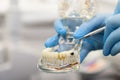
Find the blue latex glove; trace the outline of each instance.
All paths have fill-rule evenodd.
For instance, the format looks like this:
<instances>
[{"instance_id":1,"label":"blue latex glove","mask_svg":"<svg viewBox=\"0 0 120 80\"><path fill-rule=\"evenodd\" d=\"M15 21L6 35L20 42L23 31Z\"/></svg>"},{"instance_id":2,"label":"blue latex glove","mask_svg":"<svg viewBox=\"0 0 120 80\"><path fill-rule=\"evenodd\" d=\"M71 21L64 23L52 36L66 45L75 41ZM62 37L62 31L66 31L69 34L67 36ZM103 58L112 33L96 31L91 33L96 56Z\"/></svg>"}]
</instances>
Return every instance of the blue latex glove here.
<instances>
[{"instance_id":1,"label":"blue latex glove","mask_svg":"<svg viewBox=\"0 0 120 80\"><path fill-rule=\"evenodd\" d=\"M111 16L108 20L107 18L106 25L106 27L104 39L104 44L105 42L104 47L104 55L107 56L110 54L113 56L114 56L120 52L120 13L119 15L120 11L120 0L118 0L118 2L117 6L115 10L115 15Z\"/></svg>"},{"instance_id":2,"label":"blue latex glove","mask_svg":"<svg viewBox=\"0 0 120 80\"><path fill-rule=\"evenodd\" d=\"M119 38L118 33L120 33L120 29L119 27L120 23L119 22L120 20L119 15L114 15L116 16L113 16L106 21L107 29L106 27L105 33L105 37L104 34L104 32L102 32L93 36L83 40L83 42L80 53L80 57L81 61L80 59L81 63L87 55L91 50L94 50L103 49L103 45L104 47L104 55L106 55L106 56L110 54L111 53L113 55L117 54L120 50L120 47L117 46L120 46L120 36ZM91 20L87 22L83 23L77 31L75 31L74 36L77 39L81 38L88 33L101 27L105 26L105 20L111 15L107 15L103 14L105 15L98 15ZM61 20L59 20L55 22L55 27L56 31L58 34L48 39L45 44L46 47L52 47L58 44L59 36L60 35L64 36L66 35L66 31ZM120 0L118 2L118 3L117 7L115 11L116 14L119 13L120 9ZM67 22L68 26L75 25L74 22ZM103 41L103 35L104 37L104 42ZM105 47L104 45L105 42Z\"/></svg>"},{"instance_id":3,"label":"blue latex glove","mask_svg":"<svg viewBox=\"0 0 120 80\"><path fill-rule=\"evenodd\" d=\"M81 60L80 59L81 63L87 55L91 50L95 50L102 49L103 47L103 36L104 32L102 32L93 36L83 40L83 42L80 52L80 58ZM74 37L77 39L84 37L83 36L92 31L99 28L104 26L105 24L104 25L105 19L109 16L107 15L98 15L91 20L80 25L80 27L76 32L75 30ZM55 35L47 40L45 44L46 47L52 47L58 44L59 36L60 35L64 36L66 35L66 31L61 20L59 20L55 22L55 26L56 32L59 34ZM72 26L76 25L68 21L67 24L67 25L71 26L72 24Z\"/></svg>"}]
</instances>

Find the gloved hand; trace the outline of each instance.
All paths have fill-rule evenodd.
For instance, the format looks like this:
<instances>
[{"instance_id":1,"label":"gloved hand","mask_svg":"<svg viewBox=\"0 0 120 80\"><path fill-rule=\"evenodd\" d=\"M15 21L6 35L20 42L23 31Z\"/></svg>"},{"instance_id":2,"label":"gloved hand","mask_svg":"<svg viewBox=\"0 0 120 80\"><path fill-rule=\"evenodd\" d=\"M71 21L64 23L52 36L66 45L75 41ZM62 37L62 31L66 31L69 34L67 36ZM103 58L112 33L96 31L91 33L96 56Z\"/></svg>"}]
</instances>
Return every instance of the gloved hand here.
<instances>
[{"instance_id":1,"label":"gloved hand","mask_svg":"<svg viewBox=\"0 0 120 80\"><path fill-rule=\"evenodd\" d=\"M106 21L107 29L106 27L105 33L105 37L104 34L104 32L102 32L93 36L83 40L83 42L80 52L80 57L81 61L80 59L81 63L87 55L91 50L94 50L103 49L103 45L104 47L104 55L106 55L106 56L110 54L111 53L115 55L116 54L120 51L120 47L117 46L120 46L120 37L118 36L120 31L119 31L120 29L118 28L120 24L119 21L119 15L117 15L115 16L117 17L113 16ZM101 27L105 26L105 20L111 15L107 15L103 14L105 15L98 15L91 20L80 25L80 27L76 32L75 30L74 37L74 38L78 39L83 37L84 36L88 33ZM60 35L64 36L66 35L66 31L61 20L59 20L55 22L55 27L56 31L58 34L48 39L45 44L46 47L52 47L57 45L58 44L59 36ZM120 9L120 0L118 2L118 3L115 13L119 13ZM68 26L74 25L74 22L68 22ZM103 35L104 37L104 42L103 41ZM104 45L105 42L105 47Z\"/></svg>"},{"instance_id":2,"label":"gloved hand","mask_svg":"<svg viewBox=\"0 0 120 80\"><path fill-rule=\"evenodd\" d=\"M74 38L78 39L81 38L88 33L99 28L104 26L105 25L104 23L105 19L109 16L107 15L98 15L91 20L87 22L85 22L82 24L81 24L79 29L75 31L74 36L73 34ZM91 50L95 50L102 49L103 47L103 36L104 32L102 32L93 36L83 40L83 42L80 52L80 58L81 60L80 59L81 63L87 55ZM56 32L59 34L55 35L47 40L45 44L46 47L52 47L58 44L59 36L60 35L65 36L66 34L66 29L65 29L61 20L59 20L55 22L55 26ZM74 25L72 21L72 23L68 21L67 24L67 25L72 26L70 25L74 26L75 24Z\"/></svg>"},{"instance_id":3,"label":"gloved hand","mask_svg":"<svg viewBox=\"0 0 120 80\"><path fill-rule=\"evenodd\" d=\"M120 52L120 13L119 15L120 11L120 0L118 0L118 3L115 11L115 15L111 16L108 20L107 18L106 24L106 28L105 32L104 41L105 45L104 43L104 50L103 48L104 52L103 52L105 56L108 56L110 53L113 57L114 56Z\"/></svg>"}]
</instances>

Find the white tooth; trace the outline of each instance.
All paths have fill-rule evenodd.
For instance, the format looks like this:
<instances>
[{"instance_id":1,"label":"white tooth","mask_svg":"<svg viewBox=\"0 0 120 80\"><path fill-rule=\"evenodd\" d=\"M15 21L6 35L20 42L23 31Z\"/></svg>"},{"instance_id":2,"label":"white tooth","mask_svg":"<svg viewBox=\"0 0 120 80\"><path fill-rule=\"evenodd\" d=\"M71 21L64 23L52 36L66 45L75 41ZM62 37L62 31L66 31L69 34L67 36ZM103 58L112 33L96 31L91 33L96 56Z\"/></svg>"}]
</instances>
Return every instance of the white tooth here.
<instances>
[{"instance_id":1,"label":"white tooth","mask_svg":"<svg viewBox=\"0 0 120 80\"><path fill-rule=\"evenodd\" d=\"M51 62L50 60L51 64L53 64L54 53L51 53L51 60L50 58Z\"/></svg>"},{"instance_id":2,"label":"white tooth","mask_svg":"<svg viewBox=\"0 0 120 80\"><path fill-rule=\"evenodd\" d=\"M54 55L54 59L53 60L56 67L57 65L58 55L57 51Z\"/></svg>"},{"instance_id":3,"label":"white tooth","mask_svg":"<svg viewBox=\"0 0 120 80\"><path fill-rule=\"evenodd\" d=\"M63 52L62 57L63 57L62 64L63 66L64 64L65 58L65 54Z\"/></svg>"},{"instance_id":4,"label":"white tooth","mask_svg":"<svg viewBox=\"0 0 120 80\"><path fill-rule=\"evenodd\" d=\"M69 64L69 57L68 59L69 55L67 51L65 54L66 54L66 63Z\"/></svg>"},{"instance_id":5,"label":"white tooth","mask_svg":"<svg viewBox=\"0 0 120 80\"><path fill-rule=\"evenodd\" d=\"M52 59L52 64L54 64L55 54L56 53L52 53L52 57L51 61Z\"/></svg>"},{"instance_id":6,"label":"white tooth","mask_svg":"<svg viewBox=\"0 0 120 80\"><path fill-rule=\"evenodd\" d=\"M42 60L45 61L45 55L43 50L42 53ZM44 63L44 62L43 61L43 63Z\"/></svg>"},{"instance_id":7,"label":"white tooth","mask_svg":"<svg viewBox=\"0 0 120 80\"><path fill-rule=\"evenodd\" d=\"M67 63L67 54L65 54L65 58L66 56L64 64L66 65Z\"/></svg>"},{"instance_id":8,"label":"white tooth","mask_svg":"<svg viewBox=\"0 0 120 80\"><path fill-rule=\"evenodd\" d=\"M50 62L50 54L49 51L47 55L46 54L48 61L49 64Z\"/></svg>"}]
</instances>

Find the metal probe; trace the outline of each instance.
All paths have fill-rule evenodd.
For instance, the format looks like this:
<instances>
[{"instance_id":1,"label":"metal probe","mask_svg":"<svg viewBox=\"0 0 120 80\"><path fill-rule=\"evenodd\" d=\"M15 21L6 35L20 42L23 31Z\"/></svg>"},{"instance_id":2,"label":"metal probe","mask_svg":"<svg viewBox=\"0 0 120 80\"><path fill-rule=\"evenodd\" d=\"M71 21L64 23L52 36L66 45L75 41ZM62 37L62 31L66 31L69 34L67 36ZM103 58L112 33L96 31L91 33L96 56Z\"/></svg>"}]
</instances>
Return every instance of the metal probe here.
<instances>
[{"instance_id":1,"label":"metal probe","mask_svg":"<svg viewBox=\"0 0 120 80\"><path fill-rule=\"evenodd\" d=\"M87 38L94 35L99 33L105 30L106 27L101 27L103 28L100 28L89 33L84 36L85 37L80 38L80 40L86 38Z\"/></svg>"}]
</instances>

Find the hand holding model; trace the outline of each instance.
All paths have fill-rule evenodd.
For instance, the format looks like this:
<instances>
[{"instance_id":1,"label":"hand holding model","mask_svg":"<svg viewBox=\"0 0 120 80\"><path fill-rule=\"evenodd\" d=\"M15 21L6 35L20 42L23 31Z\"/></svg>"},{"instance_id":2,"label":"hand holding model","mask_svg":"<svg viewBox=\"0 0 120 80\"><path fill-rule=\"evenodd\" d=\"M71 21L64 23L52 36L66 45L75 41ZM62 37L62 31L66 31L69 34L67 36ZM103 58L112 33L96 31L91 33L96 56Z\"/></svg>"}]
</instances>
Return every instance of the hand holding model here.
<instances>
[{"instance_id":1,"label":"hand holding model","mask_svg":"<svg viewBox=\"0 0 120 80\"><path fill-rule=\"evenodd\" d=\"M108 56L110 54L113 56L119 53L120 51L120 35L119 37L120 31L120 21L119 23L120 19L120 0L118 0L118 2L117 6L115 10L115 14L114 15L102 14L97 15L91 20L87 22L82 23L79 28L79 29L75 31L74 35L73 35L75 39L79 39L81 38L90 32L95 30L104 26L106 26L106 30L105 31L90 37L85 39L83 39L83 41L80 52L80 57L81 61L80 59L81 63L90 51L95 50L103 49L103 52L105 56ZM49 38L45 43L45 45L48 49L48 47L52 47L58 45L59 37L59 35L63 36L64 38L66 35L66 30L63 25L62 21L60 19L55 22L55 27L56 31L58 34L53 36L54 37ZM76 22L70 23L68 19L67 24L68 26L72 26L77 25L75 24L80 22Z\"/></svg>"}]
</instances>

